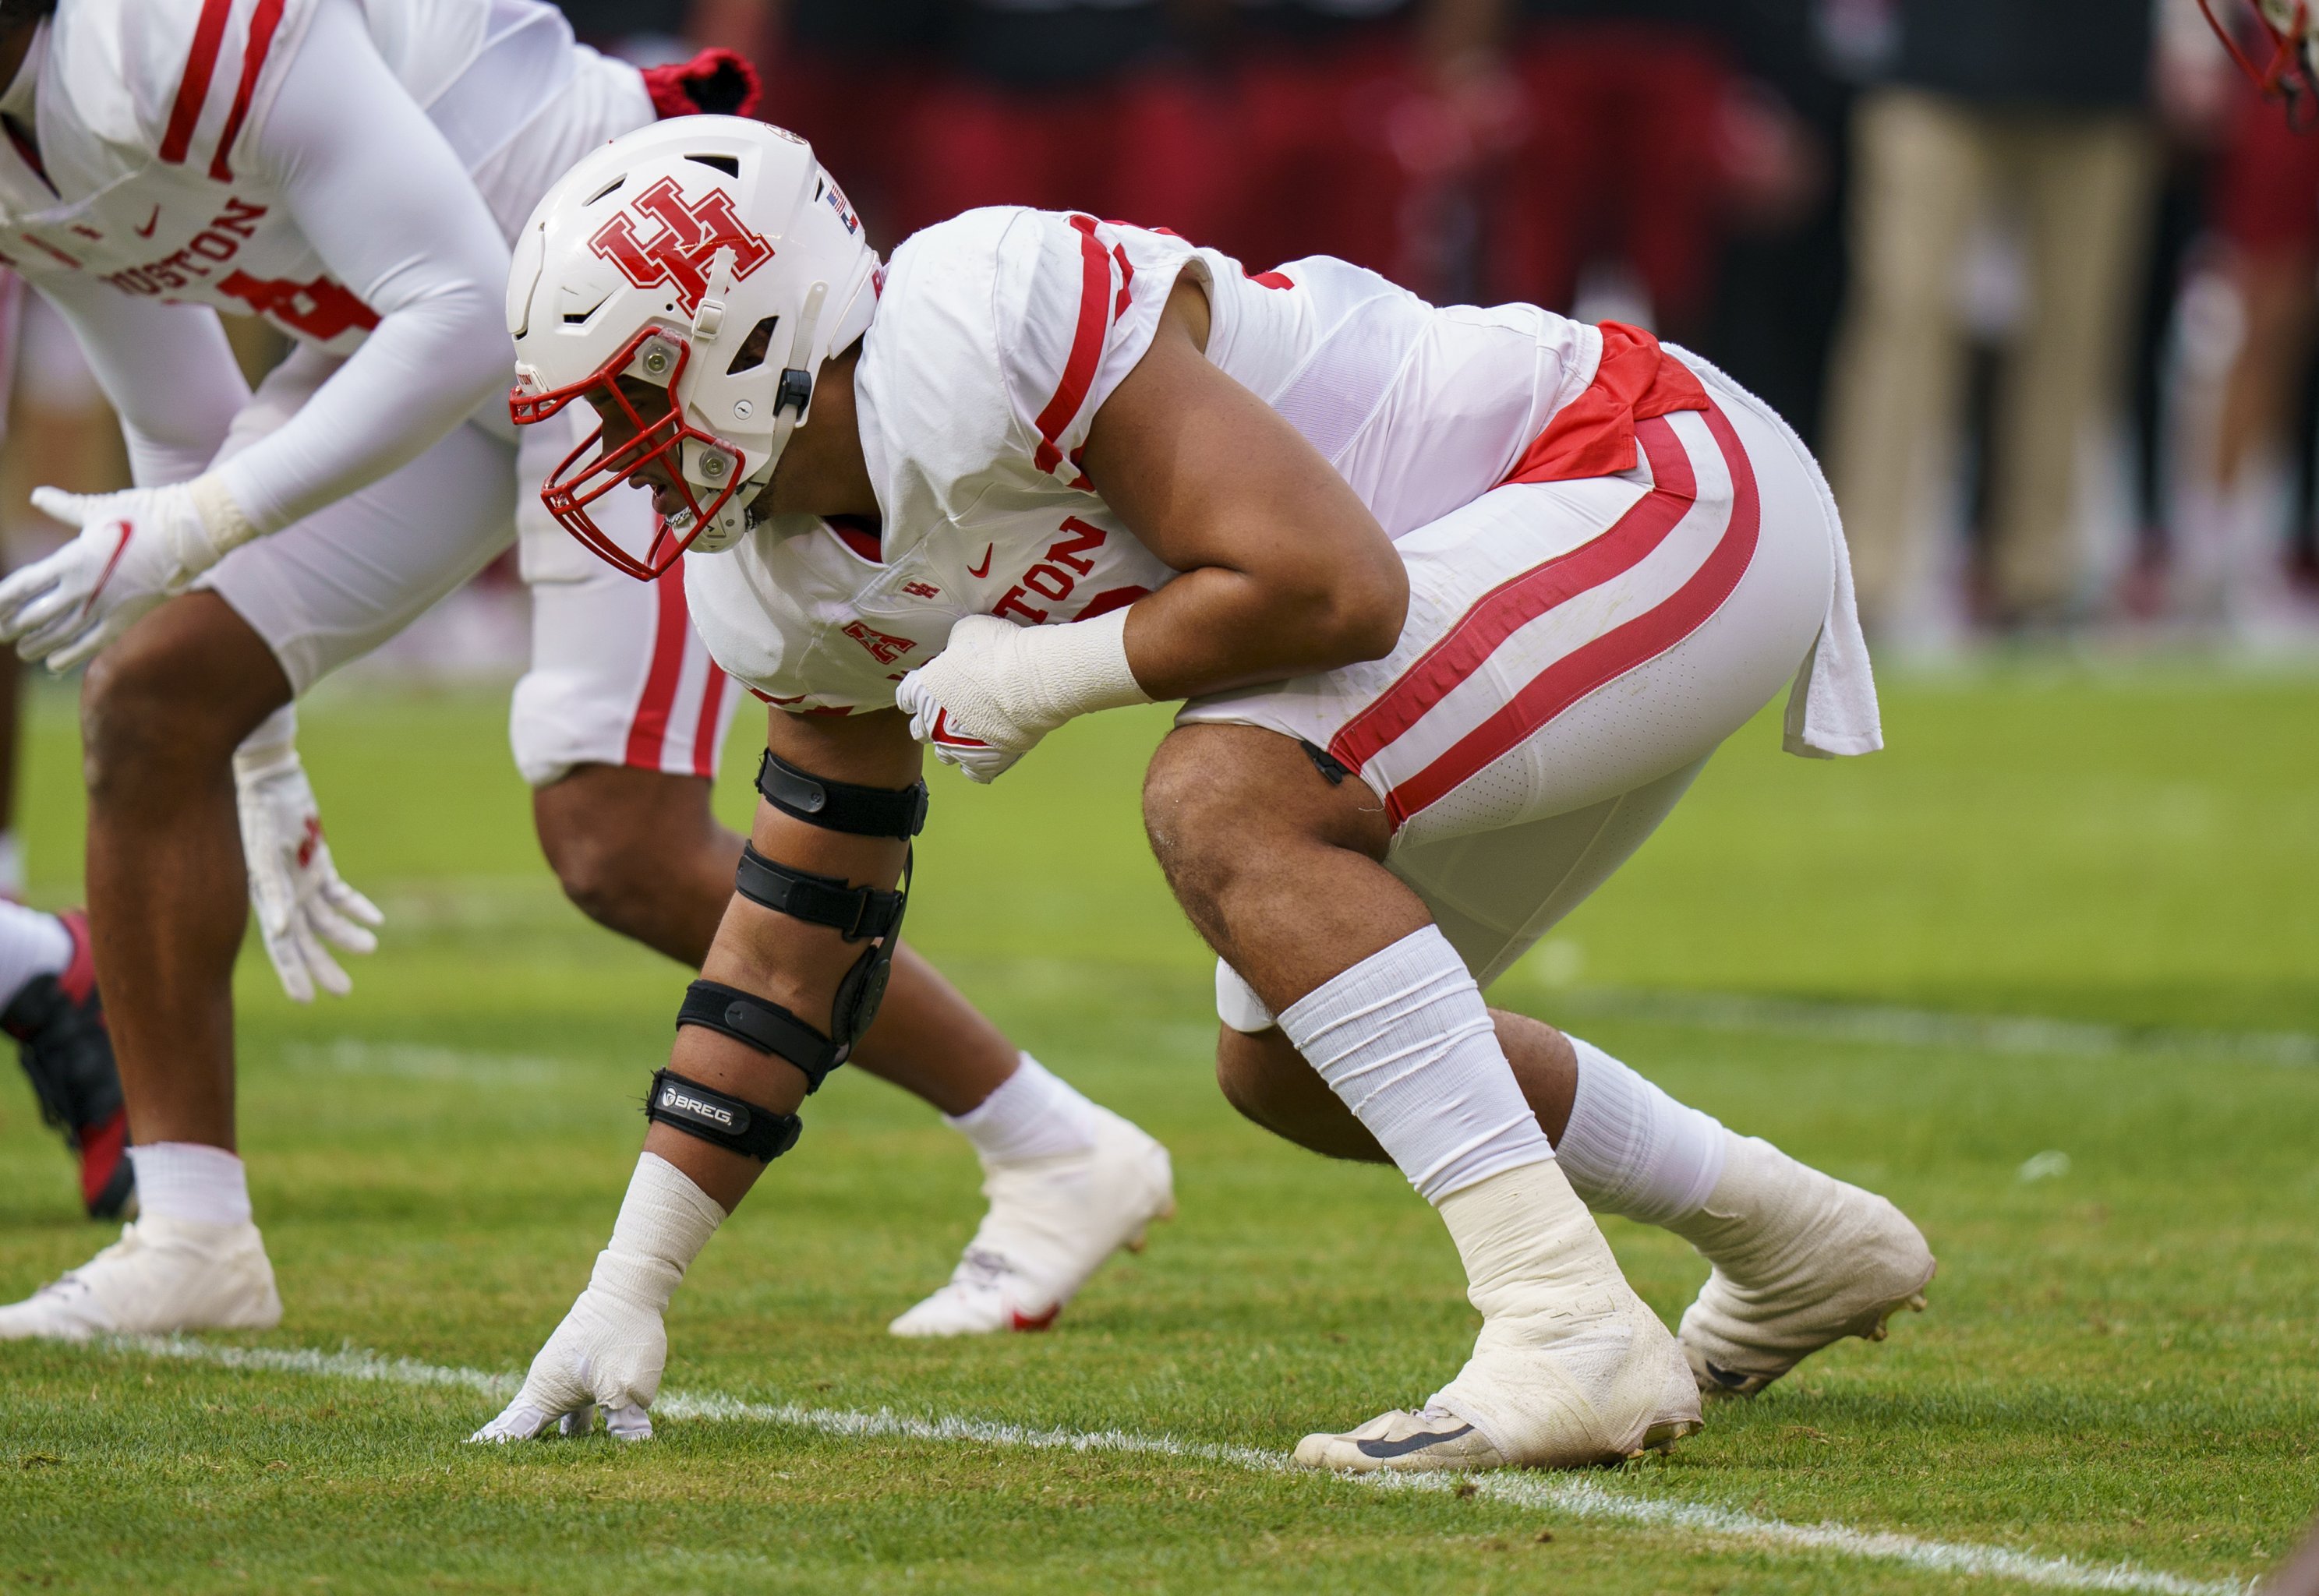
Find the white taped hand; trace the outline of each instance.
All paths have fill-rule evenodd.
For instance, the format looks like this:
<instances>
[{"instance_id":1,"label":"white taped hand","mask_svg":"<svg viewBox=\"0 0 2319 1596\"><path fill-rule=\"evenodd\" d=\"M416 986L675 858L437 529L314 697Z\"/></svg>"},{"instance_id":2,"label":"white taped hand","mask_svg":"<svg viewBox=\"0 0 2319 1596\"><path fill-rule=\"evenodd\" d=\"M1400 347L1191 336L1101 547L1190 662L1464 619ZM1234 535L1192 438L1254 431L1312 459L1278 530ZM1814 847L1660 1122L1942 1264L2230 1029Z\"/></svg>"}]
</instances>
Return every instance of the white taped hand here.
<instances>
[{"instance_id":1,"label":"white taped hand","mask_svg":"<svg viewBox=\"0 0 2319 1596\"><path fill-rule=\"evenodd\" d=\"M266 949L286 994L296 1002L312 1002L317 986L337 996L347 995L352 981L328 950L365 954L375 951L383 912L338 876L320 820L317 799L293 745L284 742L238 750L234 762L239 814L252 902Z\"/></svg>"},{"instance_id":2,"label":"white taped hand","mask_svg":"<svg viewBox=\"0 0 2319 1596\"><path fill-rule=\"evenodd\" d=\"M255 530L215 479L204 477L190 482L96 495L73 494L48 486L34 489L31 503L44 514L80 528L77 536L59 550L0 581L0 641L14 645L21 657L60 672L85 663L149 610L183 588Z\"/></svg>"},{"instance_id":3,"label":"white taped hand","mask_svg":"<svg viewBox=\"0 0 2319 1596\"><path fill-rule=\"evenodd\" d=\"M666 1334L661 1312L591 1285L535 1357L517 1397L492 1420L469 1438L471 1442L509 1442L536 1438L554 1422L564 1435L586 1434L597 1407L603 1410L608 1431L618 1439L643 1440L653 1434L648 1407L657 1394L666 1358Z\"/></svg>"},{"instance_id":4,"label":"white taped hand","mask_svg":"<svg viewBox=\"0 0 2319 1596\"><path fill-rule=\"evenodd\" d=\"M1077 716L1098 709L1150 701L1129 666L1123 639L1128 610L1117 610L1096 619L1028 629L989 616L966 616L953 626L943 653L906 676L897 690L896 705L910 717L910 734L931 748L939 761L960 767L970 780L988 784L1008 769L1051 731Z\"/></svg>"}]
</instances>

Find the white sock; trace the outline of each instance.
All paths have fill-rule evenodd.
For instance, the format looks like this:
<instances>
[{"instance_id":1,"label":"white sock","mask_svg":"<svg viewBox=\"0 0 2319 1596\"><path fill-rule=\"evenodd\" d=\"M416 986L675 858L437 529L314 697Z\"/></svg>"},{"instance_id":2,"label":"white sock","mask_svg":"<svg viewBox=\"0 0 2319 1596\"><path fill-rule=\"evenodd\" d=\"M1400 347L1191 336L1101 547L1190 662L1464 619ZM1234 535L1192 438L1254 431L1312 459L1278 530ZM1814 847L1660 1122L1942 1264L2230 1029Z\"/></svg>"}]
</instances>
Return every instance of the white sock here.
<instances>
[{"instance_id":1,"label":"white sock","mask_svg":"<svg viewBox=\"0 0 2319 1596\"><path fill-rule=\"evenodd\" d=\"M1496 1039L1494 1026L1473 978L1438 927L1429 925L1345 970L1278 1014L1281 1028L1423 1196L1433 1203L1491 1176L1555 1157Z\"/></svg>"},{"instance_id":2,"label":"white sock","mask_svg":"<svg viewBox=\"0 0 2319 1596\"><path fill-rule=\"evenodd\" d=\"M1681 1103L1599 1048L1574 1036L1568 1038L1577 1056L1577 1087L1567 1126L1556 1149L1570 1184L1590 1207L1662 1227L1691 1216L1703 1207L1723 1171L1728 1132L1715 1118Z\"/></svg>"},{"instance_id":3,"label":"white sock","mask_svg":"<svg viewBox=\"0 0 2319 1596\"><path fill-rule=\"evenodd\" d=\"M12 901L21 899L24 890L25 870L22 844L16 833L11 829L0 829L0 897Z\"/></svg>"},{"instance_id":4,"label":"white sock","mask_svg":"<svg viewBox=\"0 0 2319 1596\"><path fill-rule=\"evenodd\" d=\"M243 1161L231 1151L204 1144L171 1141L130 1147L140 1217L224 1226L251 1223L252 1213Z\"/></svg>"},{"instance_id":5,"label":"white sock","mask_svg":"<svg viewBox=\"0 0 2319 1596\"><path fill-rule=\"evenodd\" d=\"M648 1151L641 1153L609 1243L599 1256L591 1277L591 1289L603 1291L657 1313L664 1313L676 1285L726 1215L726 1211L672 1163Z\"/></svg>"},{"instance_id":6,"label":"white sock","mask_svg":"<svg viewBox=\"0 0 2319 1596\"><path fill-rule=\"evenodd\" d=\"M986 1163L1005 1164L1084 1153L1094 1149L1093 1104L1072 1087L1050 1072L1026 1051L1020 1055L1017 1069L974 1108L958 1116L944 1116L946 1123L967 1137Z\"/></svg>"},{"instance_id":7,"label":"white sock","mask_svg":"<svg viewBox=\"0 0 2319 1596\"><path fill-rule=\"evenodd\" d=\"M58 915L27 908L14 903L0 902L0 1008L5 1008L30 981L41 976L60 974L68 964L72 951L71 936Z\"/></svg>"}]
</instances>

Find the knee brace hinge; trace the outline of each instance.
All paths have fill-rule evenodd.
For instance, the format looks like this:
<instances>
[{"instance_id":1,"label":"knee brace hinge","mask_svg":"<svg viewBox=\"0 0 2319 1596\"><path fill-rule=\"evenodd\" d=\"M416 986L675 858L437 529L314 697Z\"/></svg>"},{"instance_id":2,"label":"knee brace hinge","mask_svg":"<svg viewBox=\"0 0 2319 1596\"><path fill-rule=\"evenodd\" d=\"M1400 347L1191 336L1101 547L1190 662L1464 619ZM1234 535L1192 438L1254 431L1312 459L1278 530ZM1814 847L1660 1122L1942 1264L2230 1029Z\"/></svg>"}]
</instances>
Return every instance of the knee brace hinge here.
<instances>
[{"instance_id":1,"label":"knee brace hinge","mask_svg":"<svg viewBox=\"0 0 2319 1596\"><path fill-rule=\"evenodd\" d=\"M799 1116L774 1114L725 1095L663 1069L654 1073L645 1104L646 1117L716 1145L768 1163L790 1150L800 1136L802 1125Z\"/></svg>"}]
</instances>

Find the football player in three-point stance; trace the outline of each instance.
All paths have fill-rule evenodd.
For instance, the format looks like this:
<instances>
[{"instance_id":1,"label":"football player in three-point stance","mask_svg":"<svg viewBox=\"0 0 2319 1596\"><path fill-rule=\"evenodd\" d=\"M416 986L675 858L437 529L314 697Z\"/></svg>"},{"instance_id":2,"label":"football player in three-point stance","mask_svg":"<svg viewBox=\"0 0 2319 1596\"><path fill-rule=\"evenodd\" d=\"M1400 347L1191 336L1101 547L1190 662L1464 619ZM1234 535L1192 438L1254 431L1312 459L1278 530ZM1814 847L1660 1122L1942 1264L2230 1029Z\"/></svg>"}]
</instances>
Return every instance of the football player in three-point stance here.
<instances>
[{"instance_id":1,"label":"football player in three-point stance","mask_svg":"<svg viewBox=\"0 0 2319 1596\"><path fill-rule=\"evenodd\" d=\"M317 679L390 636L519 535L535 609L533 667L515 692L511 733L546 849L570 894L595 917L698 969L723 913L742 843L712 820L707 792L735 697L691 629L679 579L639 587L583 556L525 493L576 440L543 427L519 446L501 397L510 351L498 315L513 230L556 176L591 148L675 110L744 104L751 80L730 56L644 73L577 46L559 13L536 0L0 0L0 255L68 318L124 423L138 486L115 495L35 495L80 536L0 584L0 636L57 669L90 661L83 698L94 961L125 1087L141 1218L93 1261L0 1313L0 1339L273 1324L281 1309L235 1149L231 972L254 884L267 948L294 996L346 984L325 946L366 947L376 912L337 879L292 741L289 704ZM949 1113L986 1161L992 1210L952 1283L896 1322L898 1333L946 1334L1044 1322L1098 1264L1170 1205L1165 1151L1023 1056L922 961L901 953L887 1020L861 1061ZM265 316L297 346L252 394L230 356L218 312Z\"/></svg>"},{"instance_id":2,"label":"football player in three-point stance","mask_svg":"<svg viewBox=\"0 0 2319 1596\"><path fill-rule=\"evenodd\" d=\"M1877 1334L1934 1273L1925 1240L1897 1209L1680 1104L1596 1047L1484 1005L1479 990L1643 843L1721 739L1790 682L1789 745L1800 753L1864 753L1881 741L1836 513L1809 456L1773 414L1704 363L1622 325L1584 326L1525 305L1438 310L1369 272L1318 256L1258 274L1171 236L1072 212L979 209L916 234L882 268L806 145L761 123L706 116L660 122L591 154L555 186L516 242L508 313L518 352L514 416L535 426L588 404L604 428L545 491L556 518L634 574L682 566L697 624L722 666L796 715L772 717L762 804L734 898L653 1091L644 1153L594 1276L483 1440L583 1428L600 1406L616 1434L648 1435L671 1293L718 1223L799 1132L798 1110L870 1019L907 885L923 746L987 781L1072 716L1156 699L1189 700L1146 779L1147 828L1179 902L1219 954L1220 1079L1250 1117L1318 1151L1394 1163L1435 1206L1460 1250L1484 1326L1472 1360L1428 1402L1300 1446L1303 1464L1353 1469L1584 1465L1666 1444L1698 1425L1701 1391L1755 1392L1839 1336ZM1672 1228L1713 1265L1676 1342L1626 1284L1586 1204ZM652 265L596 245L681 212L700 225ZM668 529L631 542L605 516L621 482L650 487Z\"/></svg>"}]
</instances>

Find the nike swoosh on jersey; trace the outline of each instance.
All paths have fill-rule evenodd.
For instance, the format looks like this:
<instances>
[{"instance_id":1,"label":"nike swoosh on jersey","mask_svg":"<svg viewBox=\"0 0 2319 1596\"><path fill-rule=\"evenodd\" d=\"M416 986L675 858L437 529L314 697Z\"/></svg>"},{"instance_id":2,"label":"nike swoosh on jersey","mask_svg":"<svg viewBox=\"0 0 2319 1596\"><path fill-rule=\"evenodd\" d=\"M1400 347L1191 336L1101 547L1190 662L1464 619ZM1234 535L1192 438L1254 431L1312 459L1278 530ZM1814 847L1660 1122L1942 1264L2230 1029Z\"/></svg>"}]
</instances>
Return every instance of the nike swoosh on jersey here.
<instances>
[{"instance_id":1,"label":"nike swoosh on jersey","mask_svg":"<svg viewBox=\"0 0 2319 1596\"><path fill-rule=\"evenodd\" d=\"M156 204L148 222L142 226L132 230L140 237L150 238L157 227L161 207Z\"/></svg>"},{"instance_id":2,"label":"nike swoosh on jersey","mask_svg":"<svg viewBox=\"0 0 2319 1596\"><path fill-rule=\"evenodd\" d=\"M995 544L987 546L984 558L979 566L970 568L970 575L978 580L986 577L989 571L995 549Z\"/></svg>"}]
</instances>

